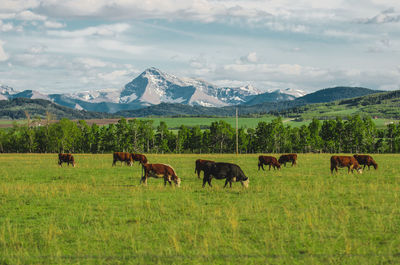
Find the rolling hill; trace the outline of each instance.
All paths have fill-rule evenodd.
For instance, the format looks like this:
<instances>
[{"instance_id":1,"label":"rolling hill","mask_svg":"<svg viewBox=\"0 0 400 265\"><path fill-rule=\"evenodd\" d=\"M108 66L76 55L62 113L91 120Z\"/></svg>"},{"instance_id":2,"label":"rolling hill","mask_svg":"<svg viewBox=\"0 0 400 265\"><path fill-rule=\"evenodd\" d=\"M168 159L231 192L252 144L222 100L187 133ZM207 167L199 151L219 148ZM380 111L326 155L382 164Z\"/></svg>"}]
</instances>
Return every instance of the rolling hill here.
<instances>
[{"instance_id":1,"label":"rolling hill","mask_svg":"<svg viewBox=\"0 0 400 265\"><path fill-rule=\"evenodd\" d=\"M88 119L111 118L116 116L106 113L92 112L72 109L67 107L61 106L50 101L42 99L15 98L10 100L0 100L0 119L22 119L26 118L25 111L26 111L33 117L40 116L38 117L44 118L47 112L51 113L56 119L66 118L73 119Z\"/></svg>"},{"instance_id":2,"label":"rolling hill","mask_svg":"<svg viewBox=\"0 0 400 265\"><path fill-rule=\"evenodd\" d=\"M352 115L356 114L374 117L400 119L400 90L395 90L397 91L383 92L349 99L339 100L327 103L307 104L309 105L300 106L278 111L274 111L271 113L278 115L296 118L305 118L303 119L316 118L323 119L332 117Z\"/></svg>"}]
</instances>

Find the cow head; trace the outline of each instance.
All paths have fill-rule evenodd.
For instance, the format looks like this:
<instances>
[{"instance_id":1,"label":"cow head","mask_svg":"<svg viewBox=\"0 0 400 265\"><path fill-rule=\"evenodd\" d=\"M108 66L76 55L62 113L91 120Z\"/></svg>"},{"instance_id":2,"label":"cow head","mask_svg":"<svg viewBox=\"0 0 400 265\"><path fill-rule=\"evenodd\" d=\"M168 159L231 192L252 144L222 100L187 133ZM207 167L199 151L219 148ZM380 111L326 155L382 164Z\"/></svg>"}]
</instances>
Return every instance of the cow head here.
<instances>
[{"instance_id":1,"label":"cow head","mask_svg":"<svg viewBox=\"0 0 400 265\"><path fill-rule=\"evenodd\" d=\"M375 170L378 169L378 164L377 163L373 163L373 166Z\"/></svg>"},{"instance_id":2,"label":"cow head","mask_svg":"<svg viewBox=\"0 0 400 265\"><path fill-rule=\"evenodd\" d=\"M176 177L175 181L174 179L174 183L175 183L177 187L180 187L181 179L179 177Z\"/></svg>"},{"instance_id":3,"label":"cow head","mask_svg":"<svg viewBox=\"0 0 400 265\"><path fill-rule=\"evenodd\" d=\"M247 176L246 179L241 181L242 186L246 188L248 188L249 184L249 179Z\"/></svg>"}]
</instances>

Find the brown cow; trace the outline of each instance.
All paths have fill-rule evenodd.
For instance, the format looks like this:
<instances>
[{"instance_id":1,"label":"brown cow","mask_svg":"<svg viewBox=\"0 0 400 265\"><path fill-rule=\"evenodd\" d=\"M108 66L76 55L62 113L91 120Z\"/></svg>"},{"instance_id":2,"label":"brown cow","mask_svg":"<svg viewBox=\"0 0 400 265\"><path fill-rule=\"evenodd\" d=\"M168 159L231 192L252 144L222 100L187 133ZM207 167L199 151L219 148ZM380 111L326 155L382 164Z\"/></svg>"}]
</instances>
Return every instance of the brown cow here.
<instances>
[{"instance_id":1,"label":"brown cow","mask_svg":"<svg viewBox=\"0 0 400 265\"><path fill-rule=\"evenodd\" d=\"M258 158L259 161L258 166L258 170L260 170L260 166L264 171L264 169L263 165L269 165L269 171L271 168L272 165L275 171L275 168L280 169L280 164L275 157L270 156L266 156L260 155Z\"/></svg>"},{"instance_id":2,"label":"brown cow","mask_svg":"<svg viewBox=\"0 0 400 265\"><path fill-rule=\"evenodd\" d=\"M141 165L142 163L142 165L147 163L148 161L146 156L142 154L137 154L131 153L131 154L133 161L138 161Z\"/></svg>"},{"instance_id":3,"label":"brown cow","mask_svg":"<svg viewBox=\"0 0 400 265\"><path fill-rule=\"evenodd\" d=\"M62 167L62 163L64 162L68 164L69 167L70 162L74 168L75 166L74 158L71 153L60 153L58 154L59 158L58 164Z\"/></svg>"},{"instance_id":4,"label":"brown cow","mask_svg":"<svg viewBox=\"0 0 400 265\"><path fill-rule=\"evenodd\" d=\"M286 163L288 162L292 162L292 166L295 165L296 165L297 156L298 155L293 153L291 154L287 154L281 155L278 161L280 164L284 164L285 168L286 167Z\"/></svg>"},{"instance_id":5,"label":"brown cow","mask_svg":"<svg viewBox=\"0 0 400 265\"><path fill-rule=\"evenodd\" d=\"M121 161L121 165L124 162L128 165L132 166L133 162L133 160L131 154L127 152L114 152L113 155L113 162L112 166L114 166L116 165L116 161Z\"/></svg>"},{"instance_id":6,"label":"brown cow","mask_svg":"<svg viewBox=\"0 0 400 265\"><path fill-rule=\"evenodd\" d=\"M204 171L205 169L205 163L209 162L212 163L216 163L213 161L209 160L197 159L195 162L195 173L197 173L199 179L200 177L200 175L201 171L206 172Z\"/></svg>"},{"instance_id":7,"label":"brown cow","mask_svg":"<svg viewBox=\"0 0 400 265\"><path fill-rule=\"evenodd\" d=\"M357 161L353 156L332 156L330 159L331 165L330 170L331 168L331 172L333 175L333 170L336 170L336 172L338 171L338 167L347 167L348 169L348 173L349 173L351 169L352 174L354 169L355 169L359 172L357 173L362 173L362 171L361 167Z\"/></svg>"},{"instance_id":8,"label":"brown cow","mask_svg":"<svg viewBox=\"0 0 400 265\"><path fill-rule=\"evenodd\" d=\"M141 179L140 183L144 182L147 186L147 181L148 177L160 178L164 178L164 184L165 186L168 181L171 186L171 181L175 181L174 182L179 188L181 180L180 179L176 174L174 170L170 165L162 164L143 164L142 166L144 170L145 174L144 175Z\"/></svg>"},{"instance_id":9,"label":"brown cow","mask_svg":"<svg viewBox=\"0 0 400 265\"><path fill-rule=\"evenodd\" d=\"M363 168L364 170L367 165L369 170L371 165L373 166L375 170L378 168L378 165L370 155L353 155L355 159L356 159L359 164L364 166Z\"/></svg>"}]
</instances>

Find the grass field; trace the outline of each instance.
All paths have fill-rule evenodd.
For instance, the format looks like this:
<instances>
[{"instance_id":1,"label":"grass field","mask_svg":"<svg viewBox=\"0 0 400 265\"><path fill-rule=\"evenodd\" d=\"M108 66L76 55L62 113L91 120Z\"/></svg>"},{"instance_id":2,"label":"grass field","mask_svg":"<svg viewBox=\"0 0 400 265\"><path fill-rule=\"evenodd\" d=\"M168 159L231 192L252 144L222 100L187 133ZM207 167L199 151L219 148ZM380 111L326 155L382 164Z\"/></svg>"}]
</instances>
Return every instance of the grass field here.
<instances>
[{"instance_id":1,"label":"grass field","mask_svg":"<svg viewBox=\"0 0 400 265\"><path fill-rule=\"evenodd\" d=\"M112 167L112 154L98 155L76 154L77 167L57 167L57 154L0 154L0 264L232 264L400 264L400 172L399 155L374 155L380 169L352 175L343 169L336 175L329 174L329 154L299 154L298 166L283 168L279 171L257 171L257 155L148 155L149 162L167 163L173 166L182 180L181 188L164 186L161 179L149 179L147 187L139 185L141 169L136 163L133 167L121 166ZM201 188L202 182L194 175L194 161L199 158L238 163L250 179L250 186L246 190L238 183L234 183L232 188L223 188L224 181L213 180L214 187Z\"/></svg>"}]
</instances>

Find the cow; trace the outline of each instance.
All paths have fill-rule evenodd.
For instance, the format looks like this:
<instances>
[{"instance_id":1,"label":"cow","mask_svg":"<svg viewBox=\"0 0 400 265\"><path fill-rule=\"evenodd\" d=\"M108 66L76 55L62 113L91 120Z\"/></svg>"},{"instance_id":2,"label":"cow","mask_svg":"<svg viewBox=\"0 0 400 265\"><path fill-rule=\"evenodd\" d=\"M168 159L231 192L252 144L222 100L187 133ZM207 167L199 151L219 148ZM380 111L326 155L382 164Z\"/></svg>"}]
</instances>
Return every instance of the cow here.
<instances>
[{"instance_id":1,"label":"cow","mask_svg":"<svg viewBox=\"0 0 400 265\"><path fill-rule=\"evenodd\" d=\"M258 166L258 170L260 170L260 166L264 171L264 169L263 165L269 165L269 171L271 168L272 165L275 171L276 167L279 171L280 167L280 164L275 157L270 156L266 156L260 155L258 158L259 161Z\"/></svg>"},{"instance_id":2,"label":"cow","mask_svg":"<svg viewBox=\"0 0 400 265\"><path fill-rule=\"evenodd\" d=\"M62 163L64 162L68 164L69 167L70 162L74 168L75 167L75 163L73 155L70 153L59 153L58 155L59 159L58 163L62 168Z\"/></svg>"},{"instance_id":3,"label":"cow","mask_svg":"<svg viewBox=\"0 0 400 265\"><path fill-rule=\"evenodd\" d=\"M116 161L121 161L121 165L124 161L127 165L132 166L133 162L133 160L131 154L127 152L114 152L113 155L113 162L112 166L114 166L116 165Z\"/></svg>"},{"instance_id":4,"label":"cow","mask_svg":"<svg viewBox=\"0 0 400 265\"><path fill-rule=\"evenodd\" d=\"M357 173L362 173L362 171L361 167L357 161L353 156L332 156L330 159L331 167L330 166L331 171L332 175L333 174L333 170L336 170L336 172L338 171L338 167L347 167L348 169L348 173L349 173L351 169L352 174L354 169L355 169L359 172Z\"/></svg>"},{"instance_id":5,"label":"cow","mask_svg":"<svg viewBox=\"0 0 400 265\"><path fill-rule=\"evenodd\" d=\"M215 163L215 161L199 159L198 158L195 162L195 172L196 174L197 172L198 178L200 178L200 174L202 170L204 173L204 168L206 163L208 162L213 163Z\"/></svg>"},{"instance_id":6,"label":"cow","mask_svg":"<svg viewBox=\"0 0 400 265\"><path fill-rule=\"evenodd\" d=\"M231 188L232 186L232 182L241 182L242 186L247 188L249 184L249 180L238 165L230 163L219 162L215 163L209 162L204 163L204 168L203 189L207 182L211 188L212 186L211 181L213 177L217 179L226 179L224 187L225 188L229 182Z\"/></svg>"},{"instance_id":7,"label":"cow","mask_svg":"<svg viewBox=\"0 0 400 265\"><path fill-rule=\"evenodd\" d=\"M142 163L142 165L147 163L148 161L146 156L145 155L136 153L137 154L131 153L132 159L134 161L138 161L141 165Z\"/></svg>"},{"instance_id":8,"label":"cow","mask_svg":"<svg viewBox=\"0 0 400 265\"><path fill-rule=\"evenodd\" d=\"M377 167L378 169L378 165L370 155L353 155L353 156L361 166L362 164L364 170L366 166L368 166L368 170L370 170L370 166L372 165L376 171Z\"/></svg>"},{"instance_id":9,"label":"cow","mask_svg":"<svg viewBox=\"0 0 400 265\"><path fill-rule=\"evenodd\" d=\"M292 166L295 165L296 165L297 155L298 154L287 154L281 155L278 161L282 166L283 163L286 168L286 163L288 162L292 162Z\"/></svg>"},{"instance_id":10,"label":"cow","mask_svg":"<svg viewBox=\"0 0 400 265\"><path fill-rule=\"evenodd\" d=\"M176 184L175 185L179 187L181 182L180 178L176 175L175 171L170 165L164 164L149 164L145 163L147 164L142 164L142 166L144 170L144 176L141 178L140 183L144 182L143 183L147 186L147 180L149 177L160 178L164 178L164 185L166 185L167 181L171 186L172 184L171 180L172 181Z\"/></svg>"}]
</instances>

